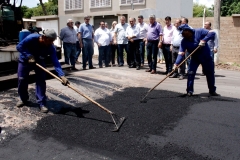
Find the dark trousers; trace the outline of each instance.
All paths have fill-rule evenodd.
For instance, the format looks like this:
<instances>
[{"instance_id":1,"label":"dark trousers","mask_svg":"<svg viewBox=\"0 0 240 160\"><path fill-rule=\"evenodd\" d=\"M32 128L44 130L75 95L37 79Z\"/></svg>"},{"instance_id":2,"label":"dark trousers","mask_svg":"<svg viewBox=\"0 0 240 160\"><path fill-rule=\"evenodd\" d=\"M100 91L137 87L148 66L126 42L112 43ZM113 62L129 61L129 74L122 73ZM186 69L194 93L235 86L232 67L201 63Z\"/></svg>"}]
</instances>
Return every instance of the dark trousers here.
<instances>
[{"instance_id":1,"label":"dark trousers","mask_svg":"<svg viewBox=\"0 0 240 160\"><path fill-rule=\"evenodd\" d=\"M139 50L139 46L140 40L134 40L133 42L129 41L128 40L128 44L129 58L130 58L129 61L131 66L140 66L141 62L140 54Z\"/></svg>"},{"instance_id":2,"label":"dark trousers","mask_svg":"<svg viewBox=\"0 0 240 160\"><path fill-rule=\"evenodd\" d=\"M156 71L157 62L158 46L159 40L155 40L153 41L148 41L147 46L147 56L149 68L150 70L154 70Z\"/></svg>"},{"instance_id":3,"label":"dark trousers","mask_svg":"<svg viewBox=\"0 0 240 160\"><path fill-rule=\"evenodd\" d=\"M172 52L172 64L175 64L176 60L178 56L179 51L179 47L174 47L173 45ZM185 73L185 69L186 67L185 63L183 64L179 67L179 72L178 71L177 69L175 72L176 73L180 73L182 75L186 74Z\"/></svg>"},{"instance_id":4,"label":"dark trousers","mask_svg":"<svg viewBox=\"0 0 240 160\"><path fill-rule=\"evenodd\" d=\"M92 61L93 51L93 43L92 39L82 39L83 46L82 50L82 54L83 68L86 68L86 62L88 61L89 66L90 68L93 67Z\"/></svg>"},{"instance_id":5,"label":"dark trousers","mask_svg":"<svg viewBox=\"0 0 240 160\"><path fill-rule=\"evenodd\" d=\"M130 61L129 63L130 58L129 57L127 44L118 44L118 49L119 55L118 60L119 58L119 65L124 65L124 58L123 51L124 49L127 55L127 61L128 65L130 65Z\"/></svg>"},{"instance_id":6,"label":"dark trousers","mask_svg":"<svg viewBox=\"0 0 240 160\"><path fill-rule=\"evenodd\" d=\"M37 102L40 106L42 105L46 105L46 86L45 77L46 79L45 72L41 69L36 66L37 65L26 63L28 62L19 62L18 65L18 93L20 97L20 99L24 102L28 101L29 97L28 92L28 82L29 72L32 70L34 70L36 74L36 90L35 94L36 96ZM39 64L44 67L45 67L45 63L42 61L38 62L37 63Z\"/></svg>"},{"instance_id":7,"label":"dark trousers","mask_svg":"<svg viewBox=\"0 0 240 160\"><path fill-rule=\"evenodd\" d=\"M80 44L78 40L76 43L76 61L77 61L80 55L81 51Z\"/></svg>"},{"instance_id":8,"label":"dark trousers","mask_svg":"<svg viewBox=\"0 0 240 160\"><path fill-rule=\"evenodd\" d=\"M68 43L63 43L64 53L65 59L65 63L71 65L73 66L71 67L75 67L76 57L76 44L72 43L74 44Z\"/></svg>"},{"instance_id":9,"label":"dark trousers","mask_svg":"<svg viewBox=\"0 0 240 160\"><path fill-rule=\"evenodd\" d=\"M141 38L139 45L140 56L141 60L141 64L144 64L145 54L145 43Z\"/></svg>"},{"instance_id":10,"label":"dark trousers","mask_svg":"<svg viewBox=\"0 0 240 160\"><path fill-rule=\"evenodd\" d=\"M162 47L162 49L165 61L166 68L166 72L169 73L172 71L173 64L172 63L172 54L170 50L170 45L168 44L163 44Z\"/></svg>"},{"instance_id":11,"label":"dark trousers","mask_svg":"<svg viewBox=\"0 0 240 160\"><path fill-rule=\"evenodd\" d=\"M209 91L210 92L215 92L216 90L215 83L214 68L214 64L210 55L210 53L205 53L200 51L195 53L191 58L190 64L189 67L188 75L187 88L187 92L194 92L194 87L193 89L194 83L194 81L197 69L200 63L202 65L203 69L203 70L206 75Z\"/></svg>"},{"instance_id":12,"label":"dark trousers","mask_svg":"<svg viewBox=\"0 0 240 160\"><path fill-rule=\"evenodd\" d=\"M99 62L99 66L102 66L103 58L104 60L104 62L106 67L109 66L109 59L110 55L109 57L110 51L110 46L101 46L97 49L99 49L99 57L98 58Z\"/></svg>"},{"instance_id":13,"label":"dark trousers","mask_svg":"<svg viewBox=\"0 0 240 160\"><path fill-rule=\"evenodd\" d=\"M119 56L118 49L118 45L113 45L115 44L111 45L111 57L110 55L112 64L115 64L115 60L116 52L117 50L117 56L118 58ZM119 65L119 59L117 58L117 62Z\"/></svg>"}]
</instances>

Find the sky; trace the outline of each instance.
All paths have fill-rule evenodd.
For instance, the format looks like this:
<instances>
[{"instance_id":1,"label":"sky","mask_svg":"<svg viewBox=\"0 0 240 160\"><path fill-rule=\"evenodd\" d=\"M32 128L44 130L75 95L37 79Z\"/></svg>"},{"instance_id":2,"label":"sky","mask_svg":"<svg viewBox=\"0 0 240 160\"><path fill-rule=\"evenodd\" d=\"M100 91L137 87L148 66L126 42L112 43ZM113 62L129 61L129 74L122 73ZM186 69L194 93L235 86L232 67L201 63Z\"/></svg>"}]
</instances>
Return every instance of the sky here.
<instances>
[{"instance_id":1,"label":"sky","mask_svg":"<svg viewBox=\"0 0 240 160\"><path fill-rule=\"evenodd\" d=\"M31 8L32 7L36 7L37 5L38 2L39 4L39 0L23 0L22 4ZM198 2L196 3L207 5L205 6L210 7L214 4L214 0L193 0L193 2ZM43 2L47 2L49 0L43 0ZM16 0L19 1L21 0ZM12 1L14 0L10 0Z\"/></svg>"}]
</instances>

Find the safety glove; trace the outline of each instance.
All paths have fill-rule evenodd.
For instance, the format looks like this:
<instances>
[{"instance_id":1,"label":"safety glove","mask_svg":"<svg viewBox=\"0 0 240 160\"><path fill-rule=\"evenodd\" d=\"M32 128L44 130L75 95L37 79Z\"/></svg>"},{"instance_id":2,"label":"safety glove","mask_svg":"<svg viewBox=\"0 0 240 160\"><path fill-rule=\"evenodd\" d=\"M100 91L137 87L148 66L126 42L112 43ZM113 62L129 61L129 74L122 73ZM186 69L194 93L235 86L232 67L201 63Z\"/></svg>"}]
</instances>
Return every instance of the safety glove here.
<instances>
[{"instance_id":1,"label":"safety glove","mask_svg":"<svg viewBox=\"0 0 240 160\"><path fill-rule=\"evenodd\" d=\"M200 41L199 45L200 47L204 47L205 45L205 41Z\"/></svg>"},{"instance_id":2,"label":"safety glove","mask_svg":"<svg viewBox=\"0 0 240 160\"><path fill-rule=\"evenodd\" d=\"M61 76L60 79L61 77L62 83L63 85L68 86L66 85L70 84L68 80L65 76Z\"/></svg>"},{"instance_id":3,"label":"safety glove","mask_svg":"<svg viewBox=\"0 0 240 160\"><path fill-rule=\"evenodd\" d=\"M35 63L35 59L33 55L30 55L28 58L28 63L32 64Z\"/></svg>"}]
</instances>

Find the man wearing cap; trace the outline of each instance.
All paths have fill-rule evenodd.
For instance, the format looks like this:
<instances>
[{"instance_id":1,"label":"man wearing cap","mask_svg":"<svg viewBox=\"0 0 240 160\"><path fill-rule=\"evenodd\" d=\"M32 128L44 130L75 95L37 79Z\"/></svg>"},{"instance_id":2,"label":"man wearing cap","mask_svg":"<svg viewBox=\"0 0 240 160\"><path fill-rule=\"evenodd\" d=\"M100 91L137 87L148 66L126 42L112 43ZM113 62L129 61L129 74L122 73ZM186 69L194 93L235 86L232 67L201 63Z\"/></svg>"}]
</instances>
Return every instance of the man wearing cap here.
<instances>
[{"instance_id":1,"label":"man wearing cap","mask_svg":"<svg viewBox=\"0 0 240 160\"><path fill-rule=\"evenodd\" d=\"M94 33L93 26L89 24L90 18L89 16L85 16L84 19L85 23L82 23L80 26L79 32L80 34L80 45L82 48L82 54L83 70L86 70L86 63L88 59L89 69L95 69L95 67L93 67L92 61L92 57L94 52L93 48L94 46L93 42L94 38Z\"/></svg>"},{"instance_id":2,"label":"man wearing cap","mask_svg":"<svg viewBox=\"0 0 240 160\"><path fill-rule=\"evenodd\" d=\"M198 66L201 64L206 75L209 90L209 94L212 96L216 96L220 95L216 93L215 81L214 70L214 65L212 60L210 48L206 42L207 42L215 36L215 33L211 31L202 28L198 29L192 29L186 24L182 24L182 25L178 27L182 34L183 38L180 45L179 54L175 63L175 66L179 65L185 57L185 53L187 49L189 53L193 52L199 45L200 47L192 56L190 62L188 74L187 89L187 95L191 97L194 91L193 84L194 86L194 80Z\"/></svg>"},{"instance_id":3,"label":"man wearing cap","mask_svg":"<svg viewBox=\"0 0 240 160\"><path fill-rule=\"evenodd\" d=\"M56 71L58 75L62 80L64 85L70 84L69 83L67 79L66 79L62 70L59 62L56 55L56 50L53 44L53 42L57 37L57 35L55 31L51 29L52 30L44 30L43 35L35 34L31 34L28 36L17 45L17 49L20 53L19 57L18 70L18 93L20 97L20 101L17 103L17 107L23 107L23 106L28 104L29 97L28 92L28 80L29 72L34 69L36 76L36 95L37 103L39 104L41 112L45 112L44 113L48 112L48 108L46 106L46 88L45 75L45 71L44 71L36 66L35 63L37 63L44 67L45 67L44 59L49 55L50 55L54 66Z\"/></svg>"},{"instance_id":4,"label":"man wearing cap","mask_svg":"<svg viewBox=\"0 0 240 160\"><path fill-rule=\"evenodd\" d=\"M74 28L72 19L68 19L67 22L67 26L65 28L61 29L60 34L60 38L63 42L64 53L65 59L65 63L70 65L72 66L72 70L78 70L75 68L76 58L76 45L77 33Z\"/></svg>"}]
</instances>

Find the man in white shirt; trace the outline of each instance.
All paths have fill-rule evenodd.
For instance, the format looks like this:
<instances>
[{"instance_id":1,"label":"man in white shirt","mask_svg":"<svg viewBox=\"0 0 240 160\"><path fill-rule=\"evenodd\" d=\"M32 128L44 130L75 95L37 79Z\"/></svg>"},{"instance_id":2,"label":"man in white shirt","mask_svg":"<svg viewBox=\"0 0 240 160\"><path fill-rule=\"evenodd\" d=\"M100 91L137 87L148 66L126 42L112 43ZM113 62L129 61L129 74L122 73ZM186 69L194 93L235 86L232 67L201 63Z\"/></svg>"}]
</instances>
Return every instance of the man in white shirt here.
<instances>
[{"instance_id":1,"label":"man in white shirt","mask_svg":"<svg viewBox=\"0 0 240 160\"><path fill-rule=\"evenodd\" d=\"M135 18L130 18L129 21L130 25L127 27L126 32L126 36L128 40L128 48L130 61L130 65L129 68L136 68L138 71L140 68L141 63L140 61L139 44L139 38L140 28L136 26L136 22Z\"/></svg>"},{"instance_id":2,"label":"man in white shirt","mask_svg":"<svg viewBox=\"0 0 240 160\"><path fill-rule=\"evenodd\" d=\"M173 36L172 37L170 50L172 53L172 62L174 65L178 56L180 45L183 38L181 32L180 34L180 30L178 28L181 24L181 19L177 19L175 22L174 26L176 27L173 32ZM186 67L185 65L181 65L180 68L180 75L179 80L183 80L184 79L185 71L185 67ZM169 77L172 78L177 78L179 74L178 70L177 69L174 74L171 76Z\"/></svg>"},{"instance_id":3,"label":"man in white shirt","mask_svg":"<svg viewBox=\"0 0 240 160\"><path fill-rule=\"evenodd\" d=\"M80 57L81 49L79 41L79 37L80 39L79 34L80 34L79 29L81 23L78 21L76 21L75 24L74 28L77 34L76 45L76 64L80 64L81 62L78 61L79 55Z\"/></svg>"},{"instance_id":4,"label":"man in white shirt","mask_svg":"<svg viewBox=\"0 0 240 160\"><path fill-rule=\"evenodd\" d=\"M173 34L173 32L175 28L171 23L171 17L167 16L165 19L166 26L164 27L163 32L163 42L162 49L165 61L166 66L166 70L165 74L167 74L171 72L172 70L173 65L172 62L172 54L170 50L172 36Z\"/></svg>"},{"instance_id":5,"label":"man in white shirt","mask_svg":"<svg viewBox=\"0 0 240 160\"><path fill-rule=\"evenodd\" d=\"M145 43L147 36L148 27L147 23L143 22L143 16L141 15L138 16L138 20L139 24L138 22L137 27L141 28L140 29L139 38L140 43L139 41L139 47L141 62L141 66L145 65L144 64L145 52Z\"/></svg>"},{"instance_id":6,"label":"man in white shirt","mask_svg":"<svg viewBox=\"0 0 240 160\"><path fill-rule=\"evenodd\" d=\"M125 23L126 19L125 16L121 16L120 21L121 21L120 23L116 25L114 32L115 32L114 39L114 44L117 44L118 45L119 57L118 56L119 62L119 67L120 67L124 66L123 49L125 49L125 51L127 54L127 62L129 66L130 64L129 59L128 48L127 50L128 39L126 37L126 28L129 26L127 25L129 24Z\"/></svg>"},{"instance_id":7,"label":"man in white shirt","mask_svg":"<svg viewBox=\"0 0 240 160\"><path fill-rule=\"evenodd\" d=\"M99 52L99 68L102 68L102 63L104 58L105 62L104 60L105 64L105 67L109 67L109 63L110 61L109 59L110 55L109 57L110 51L110 43L112 40L111 34L109 30L106 28L105 27L105 22L103 21L100 22L100 27L95 31L94 35L94 39L98 46Z\"/></svg>"}]
</instances>

